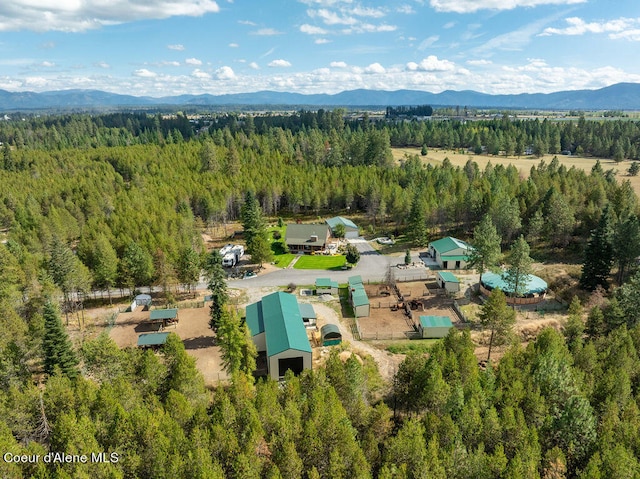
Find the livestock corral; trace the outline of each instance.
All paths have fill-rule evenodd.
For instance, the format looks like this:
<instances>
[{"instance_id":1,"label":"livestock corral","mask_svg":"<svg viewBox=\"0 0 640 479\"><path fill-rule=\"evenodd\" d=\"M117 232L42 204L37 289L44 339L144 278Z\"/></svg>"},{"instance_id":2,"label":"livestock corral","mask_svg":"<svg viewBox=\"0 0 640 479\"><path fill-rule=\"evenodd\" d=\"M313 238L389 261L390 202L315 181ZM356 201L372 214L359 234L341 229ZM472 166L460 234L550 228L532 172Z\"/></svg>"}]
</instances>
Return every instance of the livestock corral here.
<instances>
[{"instance_id":1,"label":"livestock corral","mask_svg":"<svg viewBox=\"0 0 640 479\"><path fill-rule=\"evenodd\" d=\"M365 285L370 304L370 316L358 318L359 333L362 340L387 339L406 339L416 337L419 316L424 315L448 316L454 324L458 322L458 318L452 307L453 300L444 295L440 294L435 281L427 280L428 281L400 282L396 283L396 288L378 284L369 284Z\"/></svg>"}]
</instances>

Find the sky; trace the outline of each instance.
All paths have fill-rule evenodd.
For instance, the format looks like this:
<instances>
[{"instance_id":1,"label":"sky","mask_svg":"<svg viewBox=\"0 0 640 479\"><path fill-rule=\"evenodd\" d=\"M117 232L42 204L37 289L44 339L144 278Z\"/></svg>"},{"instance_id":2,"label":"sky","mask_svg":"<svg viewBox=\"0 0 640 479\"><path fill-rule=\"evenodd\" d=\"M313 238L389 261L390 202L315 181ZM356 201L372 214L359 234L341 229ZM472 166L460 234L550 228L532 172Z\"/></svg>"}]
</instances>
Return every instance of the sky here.
<instances>
[{"instance_id":1,"label":"sky","mask_svg":"<svg viewBox=\"0 0 640 479\"><path fill-rule=\"evenodd\" d=\"M216 95L267 90L303 93L330 93L358 89L443 91L448 90L473 90L490 94L543 93L563 90L594 89L620 82L640 82L640 1L634 0L160 0L13 0L0 2L0 89L11 91L37 91L87 89L153 97L207 93Z\"/></svg>"}]
</instances>

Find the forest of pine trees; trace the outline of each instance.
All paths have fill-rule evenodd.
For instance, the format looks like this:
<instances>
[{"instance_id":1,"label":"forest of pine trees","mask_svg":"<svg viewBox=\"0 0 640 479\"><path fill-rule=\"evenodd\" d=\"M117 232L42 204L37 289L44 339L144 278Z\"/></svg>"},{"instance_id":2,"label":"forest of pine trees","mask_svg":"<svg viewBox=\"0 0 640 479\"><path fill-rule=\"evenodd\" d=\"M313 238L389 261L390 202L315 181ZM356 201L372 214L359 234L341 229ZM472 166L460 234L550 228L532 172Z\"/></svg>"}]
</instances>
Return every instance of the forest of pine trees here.
<instances>
[{"instance_id":1,"label":"forest of pine trees","mask_svg":"<svg viewBox=\"0 0 640 479\"><path fill-rule=\"evenodd\" d=\"M418 155L393 163L390 146L410 144L462 148L511 144L516 155L521 145L537 144L541 151L568 150L595 155L622 150L625 158L637 157L639 124L629 121L519 121L367 123L345 121L340 110L251 119L223 114L203 130L180 115L168 117L127 114L53 116L0 123L0 141L4 142L0 203L0 299L3 334L0 338L0 441L2 454L43 456L51 450L70 454L115 453L116 463L0 463L0 477L111 478L280 478L619 478L640 476L640 274L635 270L640 234L638 201L629 182L616 183L615 173L598 164L589 172L563 166L560 161L533 163L527 178L514 167L489 164L483 171L470 159L465 166L423 166ZM468 331L455 331L425 354L408 354L390 384L382 380L371 357L342 359L334 350L324 366L284 381L252 380L250 352L235 348L244 333L236 314L215 310L210 320L230 346L224 359L235 373L231 382L209 391L179 338L172 334L160 354L119 348L105 334L75 345L64 329L74 293L181 284L188 290L204 268L216 301L225 305L228 296L217 256L206 254L200 234L207 225L246 220L261 234L264 217L315 217L326 212L347 211L368 217L383 232L405 234L419 245L434 234L455 233L471 239L481 217L491 219L490 235L525 252L524 244L554 260L584 261L582 286L589 301L573 303L565 330L546 329L526 346L510 346L502 358L480 369ZM493 248L487 248L486 266L495 263Z\"/></svg>"}]
</instances>

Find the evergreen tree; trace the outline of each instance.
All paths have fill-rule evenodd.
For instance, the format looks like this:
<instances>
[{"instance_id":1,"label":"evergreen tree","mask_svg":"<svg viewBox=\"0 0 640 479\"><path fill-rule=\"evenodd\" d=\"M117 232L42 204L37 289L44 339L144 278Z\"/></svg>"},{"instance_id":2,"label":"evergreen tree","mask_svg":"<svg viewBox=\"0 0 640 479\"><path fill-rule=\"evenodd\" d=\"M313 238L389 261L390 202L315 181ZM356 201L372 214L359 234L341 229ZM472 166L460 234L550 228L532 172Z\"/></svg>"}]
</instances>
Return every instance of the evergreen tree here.
<instances>
[{"instance_id":1,"label":"evergreen tree","mask_svg":"<svg viewBox=\"0 0 640 479\"><path fill-rule=\"evenodd\" d=\"M423 247L428 245L428 233L426 223L426 204L423 198L420 190L418 190L414 196L408 218L408 235L415 246Z\"/></svg>"},{"instance_id":2,"label":"evergreen tree","mask_svg":"<svg viewBox=\"0 0 640 479\"><path fill-rule=\"evenodd\" d=\"M527 281L529 276L532 272L532 265L533 261L529 255L530 250L529 246L522 235L512 244L508 259L508 267L505 273L504 278L505 282L509 289L515 297L523 295L526 290Z\"/></svg>"},{"instance_id":3,"label":"evergreen tree","mask_svg":"<svg viewBox=\"0 0 640 479\"><path fill-rule=\"evenodd\" d=\"M227 372L231 375L241 372L251 375L255 369L256 365L257 350L252 340L246 323L241 323L240 319L236 313L232 310L225 309L220 317L217 330L218 343L220 347L223 364Z\"/></svg>"},{"instance_id":4,"label":"evergreen tree","mask_svg":"<svg viewBox=\"0 0 640 479\"><path fill-rule=\"evenodd\" d=\"M405 253L405 256L404 261L405 265L409 265L411 262L411 253L410 249L407 249Z\"/></svg>"},{"instance_id":5,"label":"evergreen tree","mask_svg":"<svg viewBox=\"0 0 640 479\"><path fill-rule=\"evenodd\" d=\"M251 256L252 262L262 264L271 260L273 255L268 238L268 232L264 221L259 203L253 191L249 190L245 195L245 201L241 210L241 217L247 249L247 253Z\"/></svg>"},{"instance_id":6,"label":"evergreen tree","mask_svg":"<svg viewBox=\"0 0 640 479\"><path fill-rule=\"evenodd\" d=\"M204 268L208 279L208 288L211 293L211 314L210 325L213 330L216 331L226 308L229 298L227 291L226 276L222 264L222 258L219 251L215 249L209 254Z\"/></svg>"},{"instance_id":7,"label":"evergreen tree","mask_svg":"<svg viewBox=\"0 0 640 479\"><path fill-rule=\"evenodd\" d=\"M187 287L188 291L192 292L193 287L198 283L201 271L201 263L199 254L192 247L182 248L179 254L177 269L177 277L179 282Z\"/></svg>"},{"instance_id":8,"label":"evergreen tree","mask_svg":"<svg viewBox=\"0 0 640 479\"><path fill-rule=\"evenodd\" d=\"M360 253L356 247L352 244L348 244L346 248L346 254L345 258L348 264L353 264L353 265L357 264L360 258Z\"/></svg>"},{"instance_id":9,"label":"evergreen tree","mask_svg":"<svg viewBox=\"0 0 640 479\"><path fill-rule=\"evenodd\" d=\"M479 315L480 323L484 329L490 331L489 346L487 360L489 361L493 345L503 344L509 337L516 320L516 315L514 310L508 307L505 294L498 288L492 291L490 295L482 306Z\"/></svg>"},{"instance_id":10,"label":"evergreen tree","mask_svg":"<svg viewBox=\"0 0 640 479\"><path fill-rule=\"evenodd\" d=\"M92 263L91 268L93 272L94 286L102 290L107 289L110 305L111 303L111 288L116 284L118 267L118 260L116 252L104 235L100 235L96 240L94 249L92 253Z\"/></svg>"},{"instance_id":11,"label":"evergreen tree","mask_svg":"<svg viewBox=\"0 0 640 479\"><path fill-rule=\"evenodd\" d=\"M154 273L153 257L137 243L132 241L126 247L120 262L121 272L121 278L125 286L129 288L130 293L132 294L136 286L149 285L153 277Z\"/></svg>"},{"instance_id":12,"label":"evergreen tree","mask_svg":"<svg viewBox=\"0 0 640 479\"><path fill-rule=\"evenodd\" d=\"M591 237L585 249L585 255L582 273L580 280L580 287L585 290L592 291L599 285L606 289L609 287L608 280L613 261L612 229L611 224L612 223L611 212L608 205L602 213L596 229L592 232Z\"/></svg>"},{"instance_id":13,"label":"evergreen tree","mask_svg":"<svg viewBox=\"0 0 640 479\"><path fill-rule=\"evenodd\" d=\"M63 326L58 313L51 301L47 301L44 306L43 316L45 332L43 342L44 370L46 374L52 375L57 367L63 375L73 379L78 375L77 365L78 361L68 336Z\"/></svg>"},{"instance_id":14,"label":"evergreen tree","mask_svg":"<svg viewBox=\"0 0 640 479\"><path fill-rule=\"evenodd\" d=\"M622 285L624 281L629 268L640 254L640 222L637 216L631 215L623 221L619 223L613 234L612 241L613 256L618 266L618 270L616 276L618 285Z\"/></svg>"},{"instance_id":15,"label":"evergreen tree","mask_svg":"<svg viewBox=\"0 0 640 479\"><path fill-rule=\"evenodd\" d=\"M482 275L487 269L491 269L497 266L501 258L501 247L500 249L501 240L489 215L485 215L474 230L474 235L471 244L473 248L470 252L469 257L468 267L476 269L480 276L480 283L482 280Z\"/></svg>"}]
</instances>

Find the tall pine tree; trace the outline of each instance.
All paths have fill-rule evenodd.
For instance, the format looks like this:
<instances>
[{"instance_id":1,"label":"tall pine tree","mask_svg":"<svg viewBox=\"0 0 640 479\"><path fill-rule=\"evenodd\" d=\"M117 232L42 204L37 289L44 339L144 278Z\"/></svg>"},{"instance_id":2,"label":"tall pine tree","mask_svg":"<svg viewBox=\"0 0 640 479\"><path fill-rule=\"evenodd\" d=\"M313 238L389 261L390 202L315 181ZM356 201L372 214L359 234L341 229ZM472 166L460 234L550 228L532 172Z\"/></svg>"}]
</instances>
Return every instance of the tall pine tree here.
<instances>
[{"instance_id":1,"label":"tall pine tree","mask_svg":"<svg viewBox=\"0 0 640 479\"><path fill-rule=\"evenodd\" d=\"M222 266L222 258L219 251L214 249L207 258L205 269L208 281L208 288L211 293L211 313L210 326L216 332L229 298L227 291L226 279L226 275Z\"/></svg>"},{"instance_id":2,"label":"tall pine tree","mask_svg":"<svg viewBox=\"0 0 640 479\"><path fill-rule=\"evenodd\" d=\"M58 366L62 374L70 378L75 378L78 374L77 366L78 360L74 352L68 336L63 326L58 313L54 305L50 301L46 301L44 308L44 326L45 332L43 342L44 364L45 374L52 375Z\"/></svg>"},{"instance_id":3,"label":"tall pine tree","mask_svg":"<svg viewBox=\"0 0 640 479\"><path fill-rule=\"evenodd\" d=\"M481 283L483 273L488 269L495 267L501 259L501 239L497 232L489 215L485 215L481 221L474 230L473 240L471 244L473 248L470 253L468 266L476 269L480 276Z\"/></svg>"},{"instance_id":4,"label":"tall pine tree","mask_svg":"<svg viewBox=\"0 0 640 479\"><path fill-rule=\"evenodd\" d=\"M582 275L580 279L580 287L585 290L592 291L599 285L606 289L609 287L608 280L613 261L613 247L612 238L613 234L612 225L612 215L608 205L602 213L596 229L593 230L589 241L585 250Z\"/></svg>"}]
</instances>

